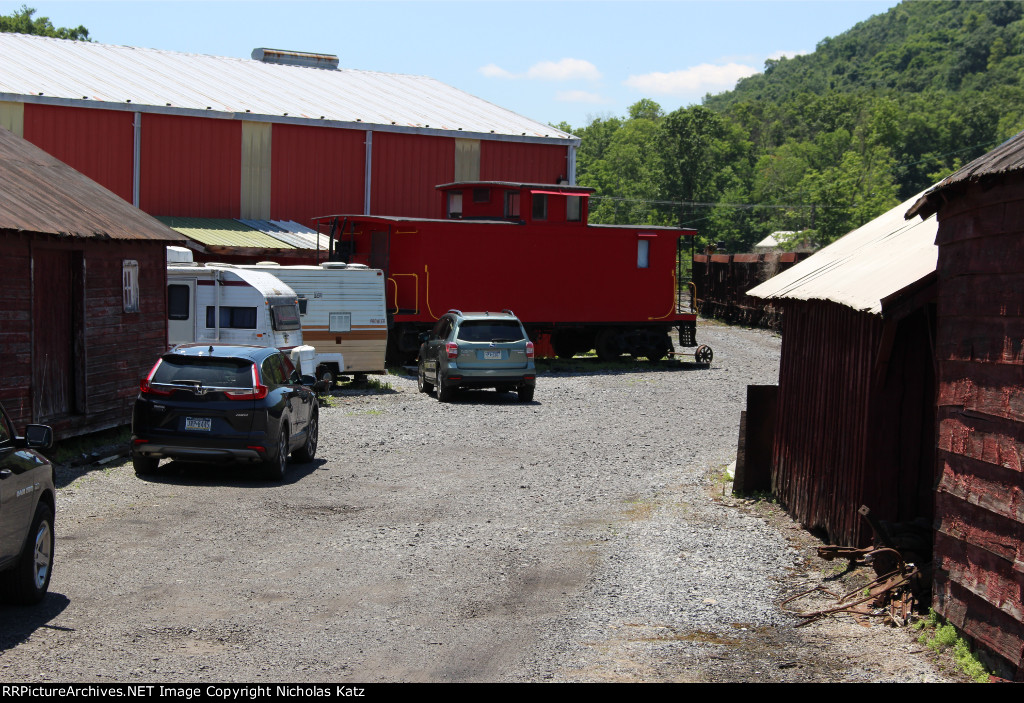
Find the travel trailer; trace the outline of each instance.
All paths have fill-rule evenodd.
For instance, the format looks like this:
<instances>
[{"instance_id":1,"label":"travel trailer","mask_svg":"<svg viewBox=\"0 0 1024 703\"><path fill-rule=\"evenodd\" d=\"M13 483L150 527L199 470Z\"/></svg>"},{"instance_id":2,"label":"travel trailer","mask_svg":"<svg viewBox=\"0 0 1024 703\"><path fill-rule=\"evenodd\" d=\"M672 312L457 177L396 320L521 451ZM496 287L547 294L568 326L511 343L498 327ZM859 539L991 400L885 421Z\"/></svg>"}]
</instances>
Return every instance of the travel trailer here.
<instances>
[{"instance_id":1,"label":"travel trailer","mask_svg":"<svg viewBox=\"0 0 1024 703\"><path fill-rule=\"evenodd\" d=\"M317 368L316 375L319 380L331 383L341 375L384 374L388 333L385 300L385 278L381 270L368 268L364 265L335 262L318 265L280 265L273 262L263 262L253 265L240 265L238 269L271 274L295 291L298 298L304 342L316 350Z\"/></svg>"}]
</instances>

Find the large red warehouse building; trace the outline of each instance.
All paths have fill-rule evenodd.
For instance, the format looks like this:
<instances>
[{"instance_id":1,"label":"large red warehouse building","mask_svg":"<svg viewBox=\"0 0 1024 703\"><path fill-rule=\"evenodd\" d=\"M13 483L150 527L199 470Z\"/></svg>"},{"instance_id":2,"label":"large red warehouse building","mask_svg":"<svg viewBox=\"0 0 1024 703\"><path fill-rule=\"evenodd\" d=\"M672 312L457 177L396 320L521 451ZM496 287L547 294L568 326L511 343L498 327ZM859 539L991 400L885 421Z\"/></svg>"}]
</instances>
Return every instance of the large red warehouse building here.
<instances>
[{"instance_id":1,"label":"large red warehouse building","mask_svg":"<svg viewBox=\"0 0 1024 703\"><path fill-rule=\"evenodd\" d=\"M315 216L339 212L422 217L435 214L437 184L472 180L510 180L539 183L574 182L576 138L427 77L339 68L336 56L256 49L252 59L227 58L4 33L0 39L0 126L20 135L152 215L290 220L309 225Z\"/></svg>"}]
</instances>

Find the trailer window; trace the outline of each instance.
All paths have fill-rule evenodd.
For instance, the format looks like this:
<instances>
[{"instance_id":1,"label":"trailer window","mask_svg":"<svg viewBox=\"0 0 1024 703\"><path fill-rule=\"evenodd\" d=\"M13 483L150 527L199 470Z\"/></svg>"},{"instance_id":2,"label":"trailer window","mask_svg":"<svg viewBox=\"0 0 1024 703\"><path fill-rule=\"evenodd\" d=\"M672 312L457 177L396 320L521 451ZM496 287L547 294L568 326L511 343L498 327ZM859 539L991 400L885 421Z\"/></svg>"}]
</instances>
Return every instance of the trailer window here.
<instances>
[{"instance_id":1,"label":"trailer window","mask_svg":"<svg viewBox=\"0 0 1024 703\"><path fill-rule=\"evenodd\" d=\"M333 312L329 314L329 332L347 332L351 331L351 313Z\"/></svg>"},{"instance_id":2,"label":"trailer window","mask_svg":"<svg viewBox=\"0 0 1024 703\"><path fill-rule=\"evenodd\" d=\"M293 304L275 305L270 306L273 329L283 331L301 329L299 309L298 304Z\"/></svg>"},{"instance_id":3,"label":"trailer window","mask_svg":"<svg viewBox=\"0 0 1024 703\"><path fill-rule=\"evenodd\" d=\"M243 329L257 329L257 307L220 306L220 328ZM210 329L217 327L216 320L216 306L206 306L206 327Z\"/></svg>"},{"instance_id":4,"label":"trailer window","mask_svg":"<svg viewBox=\"0 0 1024 703\"><path fill-rule=\"evenodd\" d=\"M168 319L173 320L186 320L190 319L191 308L190 291L190 286L177 284L168 285Z\"/></svg>"}]
</instances>

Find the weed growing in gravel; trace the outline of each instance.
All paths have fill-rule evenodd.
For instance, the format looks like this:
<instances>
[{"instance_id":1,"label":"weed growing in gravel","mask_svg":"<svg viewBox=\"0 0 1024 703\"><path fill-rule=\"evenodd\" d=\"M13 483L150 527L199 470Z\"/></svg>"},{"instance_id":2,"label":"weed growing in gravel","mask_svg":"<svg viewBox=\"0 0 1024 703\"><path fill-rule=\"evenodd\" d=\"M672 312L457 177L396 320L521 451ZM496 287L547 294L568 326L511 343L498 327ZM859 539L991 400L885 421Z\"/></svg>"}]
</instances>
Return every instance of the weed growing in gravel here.
<instances>
[{"instance_id":1,"label":"weed growing in gravel","mask_svg":"<svg viewBox=\"0 0 1024 703\"><path fill-rule=\"evenodd\" d=\"M989 681L990 673L971 651L969 645L959 634L954 626L948 623L942 623L933 609L929 609L929 614L926 618L915 623L914 628L924 631L917 640L939 654L944 653L951 653L957 668L972 680L979 683L985 683Z\"/></svg>"}]
</instances>

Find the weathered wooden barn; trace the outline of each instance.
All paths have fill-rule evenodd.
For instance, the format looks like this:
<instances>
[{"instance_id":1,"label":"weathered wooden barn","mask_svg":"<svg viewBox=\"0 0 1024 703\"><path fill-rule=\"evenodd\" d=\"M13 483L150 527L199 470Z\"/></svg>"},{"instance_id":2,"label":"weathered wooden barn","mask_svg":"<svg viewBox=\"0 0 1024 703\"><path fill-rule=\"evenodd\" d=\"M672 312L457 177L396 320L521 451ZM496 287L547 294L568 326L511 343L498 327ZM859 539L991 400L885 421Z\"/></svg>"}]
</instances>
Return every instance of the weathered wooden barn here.
<instances>
[{"instance_id":1,"label":"weathered wooden barn","mask_svg":"<svg viewBox=\"0 0 1024 703\"><path fill-rule=\"evenodd\" d=\"M783 331L775 433L771 464L771 488L793 517L809 528L826 531L833 542L853 546L869 545L872 530L857 510L864 504L881 520L904 522L932 516L934 464L934 380L932 347L934 325L935 219L907 223L903 217L912 200L897 207L749 291L748 295L770 301L782 308Z\"/></svg>"},{"instance_id":2,"label":"weathered wooden barn","mask_svg":"<svg viewBox=\"0 0 1024 703\"><path fill-rule=\"evenodd\" d=\"M1004 661L1019 680L1024 680L1024 294L1024 132L945 179L916 202L906 217L938 217L938 281L936 358L938 366L938 466L941 476L936 490L933 604L936 611Z\"/></svg>"},{"instance_id":3,"label":"weathered wooden barn","mask_svg":"<svg viewBox=\"0 0 1024 703\"><path fill-rule=\"evenodd\" d=\"M340 68L336 56L256 49L251 60L199 55L5 33L0 33L0 125L36 144L150 214L161 216L290 220L312 227L312 217L339 213L431 217L437 209L436 184L460 181L499 180L546 183L574 182L577 138L429 78Z\"/></svg>"},{"instance_id":4,"label":"weathered wooden barn","mask_svg":"<svg viewBox=\"0 0 1024 703\"><path fill-rule=\"evenodd\" d=\"M184 238L72 168L5 129L0 129L0 249L3 253L0 293L0 356L3 360L0 399L19 429L29 421L53 425L57 437L66 437L129 423L139 380L166 346L166 245L184 243Z\"/></svg>"}]
</instances>

